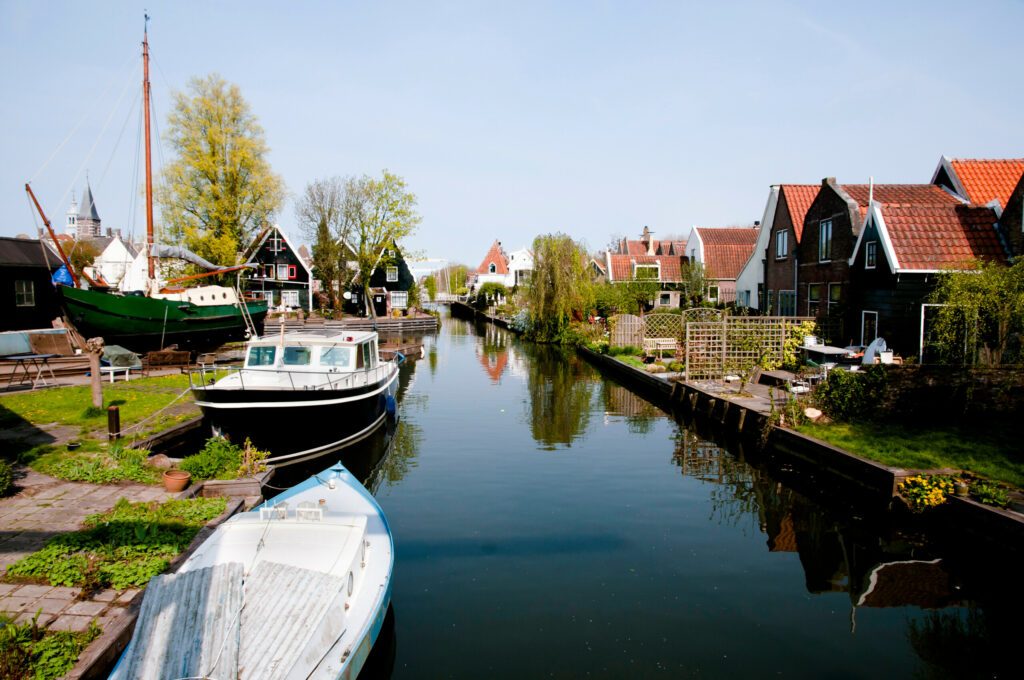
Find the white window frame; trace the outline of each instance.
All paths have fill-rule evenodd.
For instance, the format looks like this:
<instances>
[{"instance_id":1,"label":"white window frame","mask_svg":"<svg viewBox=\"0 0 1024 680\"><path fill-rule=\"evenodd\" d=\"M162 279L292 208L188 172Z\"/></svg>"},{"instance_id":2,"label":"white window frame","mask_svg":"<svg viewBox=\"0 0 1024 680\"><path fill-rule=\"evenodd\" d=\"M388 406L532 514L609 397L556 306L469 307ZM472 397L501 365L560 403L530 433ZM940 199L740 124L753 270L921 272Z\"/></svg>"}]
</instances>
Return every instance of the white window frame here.
<instances>
[{"instance_id":1,"label":"white window frame","mask_svg":"<svg viewBox=\"0 0 1024 680\"><path fill-rule=\"evenodd\" d=\"M406 309L408 306L408 291L391 291L390 294L391 309Z\"/></svg>"},{"instance_id":2,"label":"white window frame","mask_svg":"<svg viewBox=\"0 0 1024 680\"><path fill-rule=\"evenodd\" d=\"M661 272L660 263L640 263L642 264L633 263L633 276L634 280L653 281L661 282ZM644 278L642 279L637 275L640 269L649 269L654 270L656 275L655 278Z\"/></svg>"},{"instance_id":3,"label":"white window frame","mask_svg":"<svg viewBox=\"0 0 1024 680\"><path fill-rule=\"evenodd\" d=\"M16 307L36 307L34 285L34 281L30 280L15 280L15 295Z\"/></svg>"},{"instance_id":4,"label":"white window frame","mask_svg":"<svg viewBox=\"0 0 1024 680\"><path fill-rule=\"evenodd\" d=\"M783 260L788 258L788 230L783 229L776 232L775 246L776 250L775 260Z\"/></svg>"},{"instance_id":5,"label":"white window frame","mask_svg":"<svg viewBox=\"0 0 1024 680\"><path fill-rule=\"evenodd\" d=\"M671 306L671 294L667 292L663 292L659 294L658 305L661 306Z\"/></svg>"},{"instance_id":6,"label":"white window frame","mask_svg":"<svg viewBox=\"0 0 1024 680\"><path fill-rule=\"evenodd\" d=\"M819 221L818 248L818 252L819 262L831 262L832 256L832 236L833 224L832 219L827 219Z\"/></svg>"},{"instance_id":7,"label":"white window frame","mask_svg":"<svg viewBox=\"0 0 1024 680\"><path fill-rule=\"evenodd\" d=\"M289 276L289 265L285 264L277 264L276 267L276 278L279 280L288 280Z\"/></svg>"},{"instance_id":8,"label":"white window frame","mask_svg":"<svg viewBox=\"0 0 1024 680\"><path fill-rule=\"evenodd\" d=\"M390 266L386 268L386 282L397 282L399 277L398 276L398 266Z\"/></svg>"},{"instance_id":9,"label":"white window frame","mask_svg":"<svg viewBox=\"0 0 1024 680\"><path fill-rule=\"evenodd\" d=\"M861 345L865 346L875 339L874 337L867 339L865 337L865 323L867 315L874 315L874 321L875 337L878 337L878 312L873 310L862 310L861 317Z\"/></svg>"},{"instance_id":10,"label":"white window frame","mask_svg":"<svg viewBox=\"0 0 1024 680\"><path fill-rule=\"evenodd\" d=\"M877 264L877 249L878 241L869 241L865 243L865 269L871 270L876 268Z\"/></svg>"},{"instance_id":11,"label":"white window frame","mask_svg":"<svg viewBox=\"0 0 1024 680\"><path fill-rule=\"evenodd\" d=\"M281 290L281 305L288 307L300 307L299 291L297 290Z\"/></svg>"},{"instance_id":12,"label":"white window frame","mask_svg":"<svg viewBox=\"0 0 1024 680\"><path fill-rule=\"evenodd\" d=\"M269 248L270 252L276 253L281 252L285 250L284 245L284 240L280 236L276 235L268 239Z\"/></svg>"},{"instance_id":13,"label":"white window frame","mask_svg":"<svg viewBox=\"0 0 1024 680\"><path fill-rule=\"evenodd\" d=\"M720 288L717 284L713 284L708 286L708 295L707 299L711 302L717 302L720 294Z\"/></svg>"},{"instance_id":14,"label":"white window frame","mask_svg":"<svg viewBox=\"0 0 1024 680\"><path fill-rule=\"evenodd\" d=\"M819 283L808 283L807 308L807 315L815 317L817 316L820 310L821 295L820 295L822 287L826 287L825 284ZM818 293L817 298L812 299L811 292L812 288L816 286L818 287ZM812 312L811 305L816 305Z\"/></svg>"}]
</instances>

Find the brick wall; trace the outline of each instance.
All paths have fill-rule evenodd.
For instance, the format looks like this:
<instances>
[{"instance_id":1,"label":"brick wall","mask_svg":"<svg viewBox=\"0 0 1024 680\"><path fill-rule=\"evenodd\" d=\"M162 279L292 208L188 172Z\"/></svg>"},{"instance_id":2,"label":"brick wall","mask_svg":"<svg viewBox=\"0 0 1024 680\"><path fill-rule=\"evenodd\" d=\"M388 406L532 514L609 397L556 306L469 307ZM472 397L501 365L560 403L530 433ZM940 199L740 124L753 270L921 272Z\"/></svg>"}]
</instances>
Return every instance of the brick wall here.
<instances>
[{"instance_id":1,"label":"brick wall","mask_svg":"<svg viewBox=\"0 0 1024 680\"><path fill-rule=\"evenodd\" d=\"M879 412L887 412L895 419L906 418L937 422L945 422L982 419L999 421L1020 429L1019 417L1024 411L1024 368L1017 366L994 368L968 368L948 366L910 365L892 365L887 370L888 384L884 403L879 405Z\"/></svg>"}]
</instances>

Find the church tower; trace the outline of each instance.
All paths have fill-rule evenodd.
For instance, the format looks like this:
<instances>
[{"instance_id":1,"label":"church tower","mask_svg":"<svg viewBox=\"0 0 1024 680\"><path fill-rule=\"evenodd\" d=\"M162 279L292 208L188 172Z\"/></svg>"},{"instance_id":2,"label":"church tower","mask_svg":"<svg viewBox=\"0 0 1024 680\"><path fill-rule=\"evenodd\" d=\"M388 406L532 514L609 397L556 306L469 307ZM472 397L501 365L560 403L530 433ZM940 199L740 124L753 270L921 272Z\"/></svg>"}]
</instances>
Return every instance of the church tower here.
<instances>
[{"instance_id":1,"label":"church tower","mask_svg":"<svg viewBox=\"0 0 1024 680\"><path fill-rule=\"evenodd\" d=\"M65 234L77 239L78 232L77 227L77 221L78 205L73 192L71 202L66 214Z\"/></svg>"},{"instance_id":2,"label":"church tower","mask_svg":"<svg viewBox=\"0 0 1024 680\"><path fill-rule=\"evenodd\" d=\"M98 237L102 235L101 228L101 221L96 208L88 178L85 191L83 194L82 204L76 218L78 238L85 238Z\"/></svg>"}]
</instances>

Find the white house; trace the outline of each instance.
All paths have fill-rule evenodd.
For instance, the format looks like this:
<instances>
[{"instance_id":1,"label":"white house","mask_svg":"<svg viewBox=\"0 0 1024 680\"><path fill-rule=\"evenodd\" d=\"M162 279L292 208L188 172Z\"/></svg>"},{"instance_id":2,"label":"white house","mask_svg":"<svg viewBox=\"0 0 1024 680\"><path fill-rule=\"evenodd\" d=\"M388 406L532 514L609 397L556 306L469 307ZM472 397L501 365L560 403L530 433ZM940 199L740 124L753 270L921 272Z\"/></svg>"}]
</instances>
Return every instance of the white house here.
<instances>
[{"instance_id":1,"label":"white house","mask_svg":"<svg viewBox=\"0 0 1024 680\"><path fill-rule=\"evenodd\" d=\"M525 248L511 252L508 256L508 268L509 272L506 285L508 287L517 286L529 280L529 278L534 268L533 252Z\"/></svg>"},{"instance_id":2,"label":"white house","mask_svg":"<svg viewBox=\"0 0 1024 680\"><path fill-rule=\"evenodd\" d=\"M737 305L760 310L759 289L763 288L765 280L765 254L773 230L774 218L779 195L779 186L772 185L754 249L738 275L736 281L736 301Z\"/></svg>"}]
</instances>

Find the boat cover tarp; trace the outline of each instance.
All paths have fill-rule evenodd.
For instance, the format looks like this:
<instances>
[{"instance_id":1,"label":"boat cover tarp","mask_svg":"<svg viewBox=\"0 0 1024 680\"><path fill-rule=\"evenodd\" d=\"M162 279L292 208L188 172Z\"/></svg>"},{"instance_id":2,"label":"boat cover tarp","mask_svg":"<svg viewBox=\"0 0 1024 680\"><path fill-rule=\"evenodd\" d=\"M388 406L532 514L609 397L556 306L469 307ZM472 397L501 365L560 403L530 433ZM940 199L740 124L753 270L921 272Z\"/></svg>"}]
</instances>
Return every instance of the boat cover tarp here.
<instances>
[{"instance_id":1,"label":"boat cover tarp","mask_svg":"<svg viewBox=\"0 0 1024 680\"><path fill-rule=\"evenodd\" d=\"M338 576L262 560L244 580L241 563L228 563L181 573L154 577L148 585L133 638L111 678L119 680L150 678L241 678L252 680L286 677L298 667L302 678L311 673L344 628L334 624L326 640L318 629L330 606L337 610L335 596L340 593L345 580Z\"/></svg>"},{"instance_id":2,"label":"boat cover tarp","mask_svg":"<svg viewBox=\"0 0 1024 680\"><path fill-rule=\"evenodd\" d=\"M212 263L182 246L171 246L154 244L152 248L153 257L164 258L175 258L184 260L190 262L210 271L216 271L226 268Z\"/></svg>"},{"instance_id":3,"label":"boat cover tarp","mask_svg":"<svg viewBox=\"0 0 1024 680\"><path fill-rule=\"evenodd\" d=\"M105 345L102 359L104 364L114 367L134 367L141 366L141 361L139 356L135 353L119 345Z\"/></svg>"}]
</instances>

